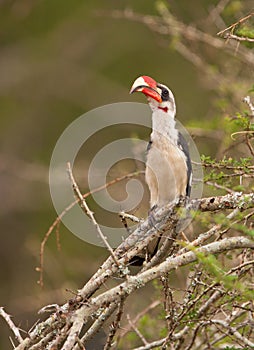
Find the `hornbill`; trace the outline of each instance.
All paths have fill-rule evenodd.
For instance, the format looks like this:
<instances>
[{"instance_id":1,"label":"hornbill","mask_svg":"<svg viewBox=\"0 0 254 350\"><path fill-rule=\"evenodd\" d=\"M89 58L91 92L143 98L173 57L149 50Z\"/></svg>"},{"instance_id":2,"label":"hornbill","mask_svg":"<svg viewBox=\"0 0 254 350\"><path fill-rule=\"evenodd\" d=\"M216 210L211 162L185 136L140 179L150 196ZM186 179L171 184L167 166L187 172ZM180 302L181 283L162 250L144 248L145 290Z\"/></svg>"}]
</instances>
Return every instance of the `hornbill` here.
<instances>
[{"instance_id":1,"label":"hornbill","mask_svg":"<svg viewBox=\"0 0 254 350\"><path fill-rule=\"evenodd\" d=\"M145 177L150 193L150 214L155 207L161 207L165 205L190 196L192 177L192 169L189 151L187 143L182 134L177 130L175 121L176 109L175 101L172 91L166 86L157 82L149 76L140 76L134 82L129 93L141 92L147 97L148 103L152 111L152 132L150 136L150 141L147 150L147 159L146 164ZM145 255L135 257L130 261L131 265L141 266L145 260L150 258L156 254L159 244L161 238L157 238L148 245Z\"/></svg>"}]
</instances>

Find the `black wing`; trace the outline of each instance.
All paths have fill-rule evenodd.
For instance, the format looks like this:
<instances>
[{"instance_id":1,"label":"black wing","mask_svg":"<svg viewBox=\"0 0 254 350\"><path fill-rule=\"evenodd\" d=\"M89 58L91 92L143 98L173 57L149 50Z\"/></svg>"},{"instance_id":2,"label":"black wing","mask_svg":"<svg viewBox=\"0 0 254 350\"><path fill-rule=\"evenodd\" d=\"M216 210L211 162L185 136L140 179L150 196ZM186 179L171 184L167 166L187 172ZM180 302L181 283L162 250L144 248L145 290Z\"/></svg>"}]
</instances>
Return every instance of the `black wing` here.
<instances>
[{"instance_id":1,"label":"black wing","mask_svg":"<svg viewBox=\"0 0 254 350\"><path fill-rule=\"evenodd\" d=\"M186 190L186 194L189 198L191 191L192 173L192 166L191 161L188 144L187 143L183 135L179 132L178 141L178 146L184 153L186 157L187 169L187 181L188 179Z\"/></svg>"},{"instance_id":2,"label":"black wing","mask_svg":"<svg viewBox=\"0 0 254 350\"><path fill-rule=\"evenodd\" d=\"M151 148L152 145L152 141L150 139L149 142L147 146L146 153L148 153Z\"/></svg>"}]
</instances>

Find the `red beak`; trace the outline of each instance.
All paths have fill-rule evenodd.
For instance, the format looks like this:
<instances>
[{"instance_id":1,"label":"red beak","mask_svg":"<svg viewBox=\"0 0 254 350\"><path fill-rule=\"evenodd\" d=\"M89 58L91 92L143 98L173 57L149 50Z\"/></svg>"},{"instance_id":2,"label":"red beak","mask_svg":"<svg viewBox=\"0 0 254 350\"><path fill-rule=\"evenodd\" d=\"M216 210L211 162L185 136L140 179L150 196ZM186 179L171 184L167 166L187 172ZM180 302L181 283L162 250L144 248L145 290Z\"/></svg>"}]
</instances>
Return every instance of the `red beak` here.
<instances>
[{"instance_id":1,"label":"red beak","mask_svg":"<svg viewBox=\"0 0 254 350\"><path fill-rule=\"evenodd\" d=\"M131 94L135 92L141 92L148 97L150 97L160 103L162 102L162 99L160 94L157 88L157 84L155 80L148 76L141 76L135 80L131 88L130 92Z\"/></svg>"}]
</instances>

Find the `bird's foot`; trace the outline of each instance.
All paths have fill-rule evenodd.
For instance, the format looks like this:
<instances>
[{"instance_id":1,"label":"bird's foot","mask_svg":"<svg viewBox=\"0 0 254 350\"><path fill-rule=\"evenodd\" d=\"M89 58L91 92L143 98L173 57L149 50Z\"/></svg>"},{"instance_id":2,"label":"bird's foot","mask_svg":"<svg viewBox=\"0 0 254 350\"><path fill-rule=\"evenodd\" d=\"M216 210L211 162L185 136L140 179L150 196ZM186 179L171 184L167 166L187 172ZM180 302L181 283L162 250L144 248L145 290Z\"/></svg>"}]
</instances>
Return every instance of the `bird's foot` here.
<instances>
[{"instance_id":1,"label":"bird's foot","mask_svg":"<svg viewBox=\"0 0 254 350\"><path fill-rule=\"evenodd\" d=\"M180 195L179 199L178 197L177 205L180 206L184 206L188 205L189 201L190 203L190 198L188 196L184 196Z\"/></svg>"}]
</instances>

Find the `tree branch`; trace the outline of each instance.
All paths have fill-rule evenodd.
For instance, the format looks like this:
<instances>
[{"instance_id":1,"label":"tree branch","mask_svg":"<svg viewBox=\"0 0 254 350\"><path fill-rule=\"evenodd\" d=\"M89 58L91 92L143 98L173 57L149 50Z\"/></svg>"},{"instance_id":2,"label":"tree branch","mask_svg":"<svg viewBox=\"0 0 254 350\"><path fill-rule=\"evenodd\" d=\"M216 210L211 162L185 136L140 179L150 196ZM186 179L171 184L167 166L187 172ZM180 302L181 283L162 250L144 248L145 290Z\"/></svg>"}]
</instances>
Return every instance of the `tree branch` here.
<instances>
[{"instance_id":1,"label":"tree branch","mask_svg":"<svg viewBox=\"0 0 254 350\"><path fill-rule=\"evenodd\" d=\"M18 328L11 319L10 315L5 312L3 307L0 307L0 316L2 316L4 320L5 320L9 327L11 329L19 343L21 343L23 342L23 338L21 336L20 332Z\"/></svg>"},{"instance_id":2,"label":"tree branch","mask_svg":"<svg viewBox=\"0 0 254 350\"><path fill-rule=\"evenodd\" d=\"M124 298L138 289L145 286L148 282L160 276L178 268L189 264L198 260L198 254L215 254L230 250L241 248L254 248L254 243L251 239L244 237L232 237L217 241L195 249L193 245L189 245L177 256L172 256L168 258L160 264L139 273L133 276L126 275L126 281L109 290L92 298L93 293L100 288L100 286L116 272L119 270L111 255L84 287L79 292L77 296L66 304L58 307L56 312L45 321L38 324L25 340L15 349L19 350L23 349L27 346L34 346L44 339L44 344L50 337L50 333L55 334L56 328L61 340L64 344L62 350L77 349L77 337L85 324L92 314L99 312L103 309L105 305L112 305L109 312L113 311L115 303L119 305L121 298ZM139 252L154 238L162 233L167 231L174 232L179 219L179 203L174 205L170 205L154 210L153 215L153 220L148 218L143 222L141 222L135 230L114 252L116 258L120 265L126 266L131 258ZM215 211L225 209L247 209L254 206L254 194L233 193L223 196L213 197L191 200L187 205L188 210L196 209L202 211ZM98 321L97 327L95 323L94 330L98 329L101 321ZM190 247L192 251L187 251Z\"/></svg>"},{"instance_id":3,"label":"tree branch","mask_svg":"<svg viewBox=\"0 0 254 350\"><path fill-rule=\"evenodd\" d=\"M99 225L95 219L94 214L90 209L87 204L85 199L82 195L76 182L73 175L70 163L67 163L67 169L73 188L74 192L76 195L78 200L79 200L81 208L83 209L86 214L90 219L95 227L99 235L112 257L117 266L119 267L119 264L117 259L112 248L108 242L107 237L103 234Z\"/></svg>"}]
</instances>

